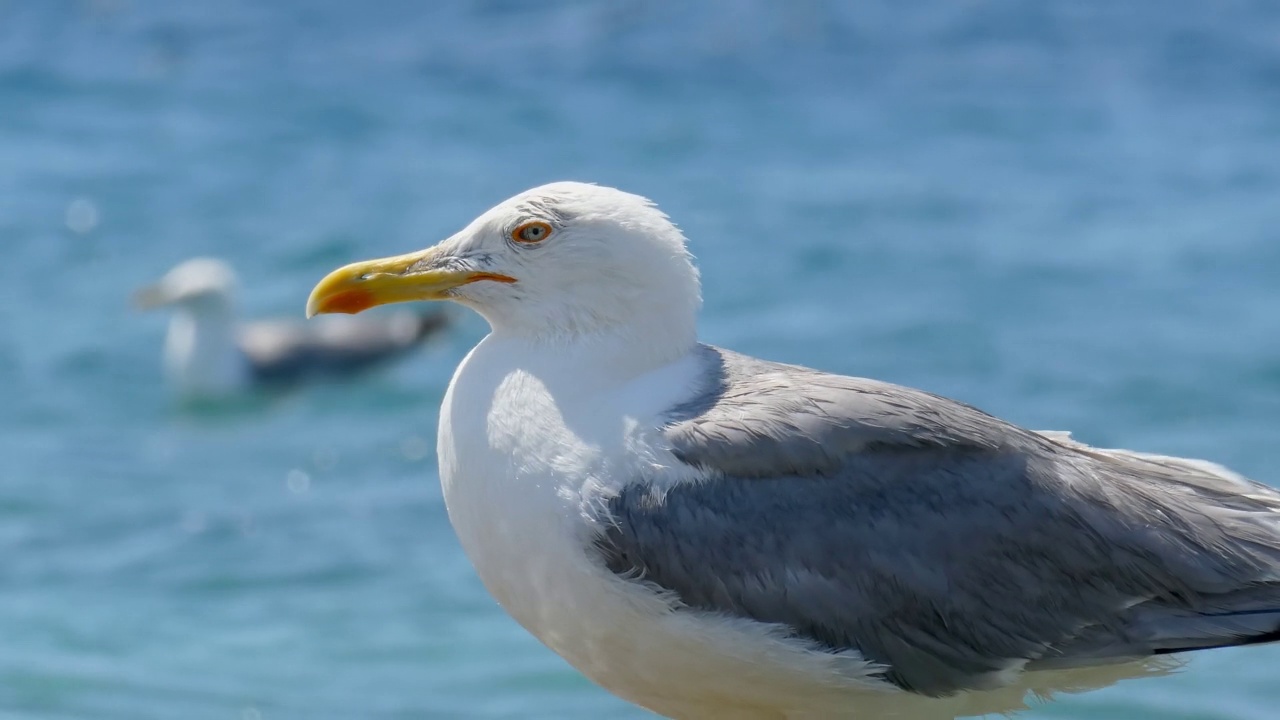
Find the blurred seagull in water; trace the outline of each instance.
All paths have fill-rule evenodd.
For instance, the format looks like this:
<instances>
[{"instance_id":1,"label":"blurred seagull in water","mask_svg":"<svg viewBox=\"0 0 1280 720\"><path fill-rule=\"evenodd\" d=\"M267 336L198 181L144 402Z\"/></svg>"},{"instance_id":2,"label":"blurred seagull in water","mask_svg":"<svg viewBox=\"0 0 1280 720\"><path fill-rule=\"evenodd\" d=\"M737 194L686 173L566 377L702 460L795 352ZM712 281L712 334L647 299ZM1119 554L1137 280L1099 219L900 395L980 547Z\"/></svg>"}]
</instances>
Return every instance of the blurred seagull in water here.
<instances>
[{"instance_id":1,"label":"blurred seagull in water","mask_svg":"<svg viewBox=\"0 0 1280 720\"><path fill-rule=\"evenodd\" d=\"M312 379L341 377L357 373L407 353L447 325L445 313L418 314L405 312L366 318L336 318L344 321L310 326L300 321L279 319L239 323L235 307L236 276L228 264L213 258L194 258L176 266L156 283L138 290L133 299L140 309L172 308L173 314L166 338L163 359L166 376L181 397L212 400L264 387L287 387Z\"/></svg>"},{"instance_id":2,"label":"blurred seagull in water","mask_svg":"<svg viewBox=\"0 0 1280 720\"><path fill-rule=\"evenodd\" d=\"M763 360L697 342L700 281L680 231L648 201L612 188L557 182L504 201L432 249L337 269L316 286L307 313L354 312L387 302L448 299L476 309L493 330L459 365L442 404L438 440L440 475L450 520L487 590L530 632L607 690L671 718L757 720L932 718L1017 710L1029 696L1080 690L1170 669L1170 653L1280 641L1280 493L1209 462L1090 447L1063 433L1029 431L953 400L911 388Z\"/></svg>"}]
</instances>

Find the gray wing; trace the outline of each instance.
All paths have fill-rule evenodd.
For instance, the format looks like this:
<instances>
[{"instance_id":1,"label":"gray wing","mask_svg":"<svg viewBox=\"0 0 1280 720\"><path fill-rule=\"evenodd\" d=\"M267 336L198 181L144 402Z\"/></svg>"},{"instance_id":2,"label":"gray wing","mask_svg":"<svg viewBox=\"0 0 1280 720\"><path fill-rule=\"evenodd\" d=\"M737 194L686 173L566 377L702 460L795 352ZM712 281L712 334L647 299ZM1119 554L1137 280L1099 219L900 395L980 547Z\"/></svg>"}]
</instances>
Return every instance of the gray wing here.
<instances>
[{"instance_id":1,"label":"gray wing","mask_svg":"<svg viewBox=\"0 0 1280 720\"><path fill-rule=\"evenodd\" d=\"M270 384L290 384L320 376L340 376L362 371L408 352L447 326L446 313L437 311L422 315L407 312L356 316L338 316L305 323L286 320L257 321L241 328L239 344L248 360L255 380Z\"/></svg>"},{"instance_id":2,"label":"gray wing","mask_svg":"<svg viewBox=\"0 0 1280 720\"><path fill-rule=\"evenodd\" d=\"M666 435L678 459L706 471L708 480L659 489L640 478L610 500L612 519L596 542L610 570L666 588L690 608L781 624L796 636L832 650L853 649L884 666L886 679L918 694L937 695L999 686L1009 668L1045 669L1116 663L1170 652L1280 639L1280 494L1207 462L1090 448L1061 435L1028 432L959 403L908 388L760 361L712 348L702 348L716 381L696 400L673 410Z\"/></svg>"}]
</instances>

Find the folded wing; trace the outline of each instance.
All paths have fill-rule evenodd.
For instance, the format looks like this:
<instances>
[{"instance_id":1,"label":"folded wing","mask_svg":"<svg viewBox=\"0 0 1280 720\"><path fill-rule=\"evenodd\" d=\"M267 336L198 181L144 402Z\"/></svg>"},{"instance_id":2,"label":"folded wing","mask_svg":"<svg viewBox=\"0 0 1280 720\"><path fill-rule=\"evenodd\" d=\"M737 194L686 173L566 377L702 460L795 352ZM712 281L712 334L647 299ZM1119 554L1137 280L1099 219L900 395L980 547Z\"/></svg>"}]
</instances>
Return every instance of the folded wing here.
<instances>
[{"instance_id":1,"label":"folded wing","mask_svg":"<svg viewBox=\"0 0 1280 720\"><path fill-rule=\"evenodd\" d=\"M672 485L639 478L610 501L611 521L597 544L612 571L664 587L689 608L783 625L796 637L830 651L853 650L885 666L885 679L916 693L937 695L1002 686L1018 671L1112 664L1171 652L1280 640L1280 494L1211 463L1084 446L1064 434L1027 432L958 402L906 388L756 360L713 348L702 349L714 381L693 401L673 410L665 435L676 458L706 474L706 481Z\"/></svg>"}]
</instances>

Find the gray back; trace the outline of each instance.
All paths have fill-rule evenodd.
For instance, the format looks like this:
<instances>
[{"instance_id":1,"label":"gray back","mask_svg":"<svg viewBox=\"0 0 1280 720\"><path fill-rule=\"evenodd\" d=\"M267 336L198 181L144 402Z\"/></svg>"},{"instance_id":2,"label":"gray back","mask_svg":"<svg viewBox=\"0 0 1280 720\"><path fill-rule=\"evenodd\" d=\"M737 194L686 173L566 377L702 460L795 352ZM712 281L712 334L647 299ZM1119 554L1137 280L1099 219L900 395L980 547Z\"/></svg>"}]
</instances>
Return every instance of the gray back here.
<instances>
[{"instance_id":1,"label":"gray back","mask_svg":"<svg viewBox=\"0 0 1280 720\"><path fill-rule=\"evenodd\" d=\"M677 458L706 472L709 479L660 491L640 477L610 501L607 529L597 541L603 560L613 572L663 586L692 610L728 614L783 625L798 638L832 650L855 650L887 667L886 678L906 689L935 696L1001 684L1000 672L1025 663L1032 669L1110 663L1167 652L1271 639L1280 622L1280 565L1279 496L1267 488L1189 461L1101 451L1020 429L966 405L909 388L758 360L704 346L709 384L697 398L672 410L665 433Z\"/></svg>"}]
</instances>

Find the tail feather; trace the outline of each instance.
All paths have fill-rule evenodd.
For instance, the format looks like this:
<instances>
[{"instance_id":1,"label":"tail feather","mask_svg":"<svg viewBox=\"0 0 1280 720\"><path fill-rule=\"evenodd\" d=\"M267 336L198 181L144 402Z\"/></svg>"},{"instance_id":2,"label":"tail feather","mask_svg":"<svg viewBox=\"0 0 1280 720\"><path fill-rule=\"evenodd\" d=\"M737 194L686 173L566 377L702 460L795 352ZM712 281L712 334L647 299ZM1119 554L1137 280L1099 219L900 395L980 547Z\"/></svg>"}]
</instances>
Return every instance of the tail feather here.
<instances>
[{"instance_id":1,"label":"tail feather","mask_svg":"<svg viewBox=\"0 0 1280 720\"><path fill-rule=\"evenodd\" d=\"M1153 648L1152 654L1162 655L1201 650L1261 644L1280 641L1280 610L1265 610L1236 613L1201 615L1184 630L1194 632L1190 636L1161 638L1159 644Z\"/></svg>"},{"instance_id":2,"label":"tail feather","mask_svg":"<svg viewBox=\"0 0 1280 720\"><path fill-rule=\"evenodd\" d=\"M1201 650L1270 643L1280 641L1280 610L1273 606L1268 608L1247 609L1231 612L1210 612L1200 613L1166 607L1134 607L1127 622L1121 627L1096 626L1086 629L1070 642L1059 645L1048 654L1027 664L1030 670L1077 668Z\"/></svg>"}]
</instances>

